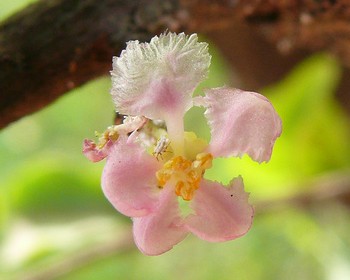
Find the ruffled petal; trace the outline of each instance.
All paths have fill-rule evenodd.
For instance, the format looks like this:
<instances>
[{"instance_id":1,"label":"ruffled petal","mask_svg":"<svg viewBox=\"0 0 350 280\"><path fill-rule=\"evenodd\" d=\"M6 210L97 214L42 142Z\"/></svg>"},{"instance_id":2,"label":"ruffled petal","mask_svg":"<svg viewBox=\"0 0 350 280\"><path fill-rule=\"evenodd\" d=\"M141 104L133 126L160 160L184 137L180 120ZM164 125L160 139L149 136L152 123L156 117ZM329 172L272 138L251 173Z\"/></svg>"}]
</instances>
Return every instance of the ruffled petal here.
<instances>
[{"instance_id":1,"label":"ruffled petal","mask_svg":"<svg viewBox=\"0 0 350 280\"><path fill-rule=\"evenodd\" d=\"M210 57L207 44L198 42L197 34L187 36L184 34L166 33L159 36L153 37L150 43L139 43L139 41L131 41L127 43L126 50L122 51L120 57L113 57L113 70L111 71L112 81L112 88L111 92L117 111L123 114L134 115L143 115L151 119L159 119L166 120L168 116L175 112L184 112L192 106L191 96L194 89L207 75L210 62Z\"/></svg>"},{"instance_id":2,"label":"ruffled petal","mask_svg":"<svg viewBox=\"0 0 350 280\"><path fill-rule=\"evenodd\" d=\"M282 128L281 120L269 100L263 96L257 93L228 88L224 88L208 89L204 98L204 102L207 108L205 114L211 129L211 133L210 152L215 156L242 156L245 152L254 160L258 162L269 161L276 138L280 136Z\"/></svg>"},{"instance_id":3,"label":"ruffled petal","mask_svg":"<svg viewBox=\"0 0 350 280\"><path fill-rule=\"evenodd\" d=\"M188 232L183 226L183 221L180 216L180 212L177 199L174 190L171 186L165 186L165 188L161 191L160 200L158 211L147 216L133 219L133 229L135 242L140 251L147 255L159 255L173 248L173 246L180 242L187 236Z\"/></svg>"},{"instance_id":4,"label":"ruffled petal","mask_svg":"<svg viewBox=\"0 0 350 280\"><path fill-rule=\"evenodd\" d=\"M218 183L205 180L202 180L201 184L198 190L197 190L191 203L191 207L195 213L188 216L186 220L186 225L187 229L202 239L212 242L228 241L239 237L245 234L251 227L253 215L253 209L248 202L248 195L244 190L243 183L241 177L238 177L233 180L228 188L225 187Z\"/></svg>"},{"instance_id":5,"label":"ruffled petal","mask_svg":"<svg viewBox=\"0 0 350 280\"><path fill-rule=\"evenodd\" d=\"M156 171L161 168L160 163L153 157L145 152L141 146L131 141L126 142L126 137L120 137L111 150L107 158L106 164L103 171L101 183L104 194L114 207L123 214L132 217L137 217L147 215L153 212L157 209L158 203L156 192L158 191L157 182L155 175Z\"/></svg>"}]
</instances>

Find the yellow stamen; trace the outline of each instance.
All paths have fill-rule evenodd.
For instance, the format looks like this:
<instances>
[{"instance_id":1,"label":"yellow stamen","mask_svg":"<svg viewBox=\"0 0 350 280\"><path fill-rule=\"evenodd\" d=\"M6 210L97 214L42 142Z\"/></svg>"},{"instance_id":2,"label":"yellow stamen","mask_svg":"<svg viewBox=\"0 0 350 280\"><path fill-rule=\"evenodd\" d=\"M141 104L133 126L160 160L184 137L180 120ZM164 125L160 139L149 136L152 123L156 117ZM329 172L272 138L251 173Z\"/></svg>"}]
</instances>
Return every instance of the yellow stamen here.
<instances>
[{"instance_id":1,"label":"yellow stamen","mask_svg":"<svg viewBox=\"0 0 350 280\"><path fill-rule=\"evenodd\" d=\"M201 153L196 155L196 158L193 162L181 156L177 156L166 162L160 170L156 173L156 177L158 181L158 187L163 188L170 179L175 186L175 191L176 195L181 196L183 199L188 201L192 199L195 191L199 188L200 181L206 169L210 168L212 163L213 156L208 153Z\"/></svg>"},{"instance_id":2,"label":"yellow stamen","mask_svg":"<svg viewBox=\"0 0 350 280\"><path fill-rule=\"evenodd\" d=\"M95 134L98 138L97 148L101 149L106 145L109 140L111 140L115 142L118 139L119 135L116 129L117 126L111 126L107 128L107 130L102 133L102 134L95 131Z\"/></svg>"}]
</instances>

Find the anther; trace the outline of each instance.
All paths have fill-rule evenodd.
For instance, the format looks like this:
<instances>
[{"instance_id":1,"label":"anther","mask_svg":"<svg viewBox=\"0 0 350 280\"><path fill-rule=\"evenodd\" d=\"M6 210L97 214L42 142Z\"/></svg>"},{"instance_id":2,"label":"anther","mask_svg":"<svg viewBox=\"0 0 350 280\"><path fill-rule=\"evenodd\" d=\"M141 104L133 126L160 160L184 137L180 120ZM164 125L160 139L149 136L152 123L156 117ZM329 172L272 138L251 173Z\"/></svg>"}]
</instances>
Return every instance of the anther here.
<instances>
[{"instance_id":1,"label":"anther","mask_svg":"<svg viewBox=\"0 0 350 280\"><path fill-rule=\"evenodd\" d=\"M200 181L206 169L211 167L212 155L207 153L201 153L203 154L198 154L195 160L191 161L187 159L180 156L175 157L165 163L162 168L156 173L156 177L158 181L158 185L163 188L170 180L175 186L175 191L176 195L180 196L187 201L192 199L195 191L199 188Z\"/></svg>"}]
</instances>

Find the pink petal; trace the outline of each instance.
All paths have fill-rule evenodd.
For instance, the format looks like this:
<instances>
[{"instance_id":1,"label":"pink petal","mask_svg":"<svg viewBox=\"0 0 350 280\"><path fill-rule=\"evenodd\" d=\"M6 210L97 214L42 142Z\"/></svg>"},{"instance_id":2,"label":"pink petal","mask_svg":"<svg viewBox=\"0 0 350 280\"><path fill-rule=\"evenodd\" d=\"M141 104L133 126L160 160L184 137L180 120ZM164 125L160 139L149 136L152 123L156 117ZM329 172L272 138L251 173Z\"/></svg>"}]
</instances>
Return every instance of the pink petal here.
<instances>
[{"instance_id":1,"label":"pink petal","mask_svg":"<svg viewBox=\"0 0 350 280\"><path fill-rule=\"evenodd\" d=\"M183 228L183 221L181 218L177 199L173 187L168 185L161 191L160 200L158 211L147 216L133 219L134 224L133 229L135 242L140 251L147 255L159 255L173 248L173 246L183 240L189 232Z\"/></svg>"},{"instance_id":2,"label":"pink petal","mask_svg":"<svg viewBox=\"0 0 350 280\"><path fill-rule=\"evenodd\" d=\"M93 162L97 162L100 161L106 157L109 149L114 144L110 141L108 142L103 149L99 149L95 143L94 142L94 141L87 139L85 139L83 143L83 153L87 159L88 157L88 159Z\"/></svg>"},{"instance_id":3,"label":"pink petal","mask_svg":"<svg viewBox=\"0 0 350 280\"><path fill-rule=\"evenodd\" d=\"M112 81L112 88L111 93L118 112L129 115L143 115L151 119L160 119L164 120L172 112L184 112L192 106L191 97L194 89L200 82L206 78L211 58L208 52L208 44L199 42L196 34L187 37L184 33L179 34L171 33L165 33L158 36L153 37L149 43L141 43L138 41L129 41L125 50L121 53L120 57L113 57L113 70L111 71Z\"/></svg>"},{"instance_id":4,"label":"pink petal","mask_svg":"<svg viewBox=\"0 0 350 280\"><path fill-rule=\"evenodd\" d=\"M101 161L103 159L107 156L114 143L116 140L110 137L113 135L126 135L141 128L147 121L146 117L140 116L127 116L122 124L118 125L114 125L107 128L107 130L103 133L102 137L109 137L102 139L107 142L103 145L103 148L99 148L92 140L85 139L83 143L83 153L90 161L95 162Z\"/></svg>"},{"instance_id":5,"label":"pink petal","mask_svg":"<svg viewBox=\"0 0 350 280\"><path fill-rule=\"evenodd\" d=\"M161 168L160 163L153 157L145 152L141 146L131 141L126 142L126 137L120 137L108 155L106 164L103 171L101 184L105 195L114 207L123 214L132 217L143 216L153 212L157 209L158 202L156 197L157 185L157 181L155 175L156 171Z\"/></svg>"},{"instance_id":6,"label":"pink petal","mask_svg":"<svg viewBox=\"0 0 350 280\"><path fill-rule=\"evenodd\" d=\"M205 114L211 129L212 138L210 144L210 151L215 156L242 156L245 152L254 160L260 162L265 161L269 161L276 138L280 136L282 128L281 121L269 100L263 96L257 93L228 88L215 88L207 91L204 100L207 107Z\"/></svg>"},{"instance_id":7,"label":"pink petal","mask_svg":"<svg viewBox=\"0 0 350 280\"><path fill-rule=\"evenodd\" d=\"M250 229L253 216L253 209L248 202L248 194L244 192L243 183L241 177L238 177L233 180L228 188L225 187L218 183L205 180L202 180L200 187L196 192L192 201L191 206L195 213L188 216L186 220L186 228L200 238L211 242L215 242L231 240L239 237L245 234Z\"/></svg>"},{"instance_id":8,"label":"pink petal","mask_svg":"<svg viewBox=\"0 0 350 280\"><path fill-rule=\"evenodd\" d=\"M187 110L192 106L191 92L181 92L177 87L175 81L165 77L161 77L157 78L152 78L147 86L141 90L144 91L133 100L129 97L127 105L127 112L134 115L143 115L151 119L160 119L164 120L173 114L178 114L182 117ZM124 112L121 109L120 112Z\"/></svg>"}]
</instances>

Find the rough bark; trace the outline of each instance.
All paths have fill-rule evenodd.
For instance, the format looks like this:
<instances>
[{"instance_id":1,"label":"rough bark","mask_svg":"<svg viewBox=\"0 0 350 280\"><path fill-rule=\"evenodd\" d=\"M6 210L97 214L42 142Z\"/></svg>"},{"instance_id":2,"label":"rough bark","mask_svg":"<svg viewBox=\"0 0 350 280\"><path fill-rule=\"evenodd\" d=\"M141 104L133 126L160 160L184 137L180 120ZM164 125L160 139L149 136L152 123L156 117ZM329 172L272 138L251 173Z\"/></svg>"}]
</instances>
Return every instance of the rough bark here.
<instances>
[{"instance_id":1,"label":"rough bark","mask_svg":"<svg viewBox=\"0 0 350 280\"><path fill-rule=\"evenodd\" d=\"M45 0L31 6L11 18L0 26L0 127L4 127L9 123L37 110L51 102L64 93L98 76L107 74L111 67L111 60L113 55L118 55L121 49L125 48L125 42L132 39L149 40L152 36L168 27L176 28L175 19L179 10L177 1L171 0L158 0L154 1L142 0L105 0L101 1L91 0L57 0L49 1Z\"/></svg>"},{"instance_id":2,"label":"rough bark","mask_svg":"<svg viewBox=\"0 0 350 280\"><path fill-rule=\"evenodd\" d=\"M239 73L244 86L256 90L277 81L285 75L295 63L312 52L326 51L335 55L344 66L344 72L337 96L343 107L350 113L350 93L349 88L350 82L350 1L346 0L285 0L281 1L271 0L220 0L216 1L204 0L208 3L190 14L195 17L195 29L207 32ZM217 20L220 24L214 24L211 20L215 14Z\"/></svg>"},{"instance_id":3,"label":"rough bark","mask_svg":"<svg viewBox=\"0 0 350 280\"><path fill-rule=\"evenodd\" d=\"M350 2L343 0L288 0L278 1L244 0L127 0L42 0L10 18L0 26L0 128L45 106L66 92L96 77L107 74L111 67L111 56L118 55L125 46L125 42L132 39L147 40L165 30L196 32L204 33L215 42L239 73L246 87L256 89L276 81L286 73L292 65L309 52L327 50L339 56L345 67L350 67ZM344 105L350 107L347 83L350 73L347 69L340 95Z\"/></svg>"}]
</instances>

